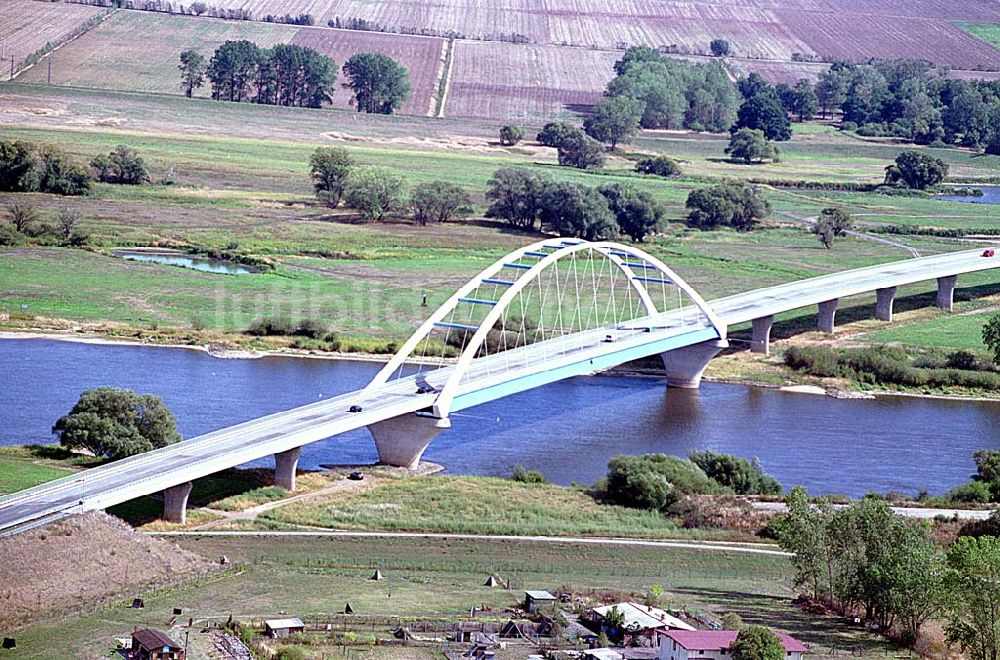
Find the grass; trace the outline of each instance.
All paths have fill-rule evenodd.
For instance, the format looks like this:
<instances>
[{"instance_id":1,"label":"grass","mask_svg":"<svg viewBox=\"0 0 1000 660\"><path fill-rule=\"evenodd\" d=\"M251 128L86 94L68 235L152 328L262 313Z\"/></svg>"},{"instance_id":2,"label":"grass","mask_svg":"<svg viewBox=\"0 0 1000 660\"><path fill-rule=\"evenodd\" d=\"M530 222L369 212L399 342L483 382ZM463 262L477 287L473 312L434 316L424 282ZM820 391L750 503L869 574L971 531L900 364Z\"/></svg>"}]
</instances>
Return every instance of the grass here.
<instances>
[{"instance_id":1,"label":"grass","mask_svg":"<svg viewBox=\"0 0 1000 660\"><path fill-rule=\"evenodd\" d=\"M454 620L466 617L472 604L493 607L493 616L522 599L521 589L572 590L585 596L599 592L640 601L654 583L665 587L664 604L717 615L734 610L747 622L774 625L825 651L832 647L863 657L880 655L888 648L835 618L820 618L802 613L791 604L788 579L792 569L785 558L671 548L501 541L489 542L452 539L326 537L193 537L175 539L182 547L214 560L223 554L244 568L237 575L145 595L145 610L131 610L120 605L92 614L18 631L19 658L68 657L82 653L99 654L111 640L136 626L162 627L177 606L198 622L189 637L195 652L208 648L207 636L195 632L207 621L223 622L228 616L259 619L283 612L309 620L336 621L336 629L350 628L387 639L399 620ZM489 573L512 581L511 591L482 586ZM337 615L348 601L356 611L355 624ZM377 583L367 579L377 567L387 579ZM372 657L401 657L381 654L384 649L375 646ZM379 623L369 625L365 617L377 614ZM343 657L339 648L330 651L332 657Z\"/></svg>"},{"instance_id":2,"label":"grass","mask_svg":"<svg viewBox=\"0 0 1000 660\"><path fill-rule=\"evenodd\" d=\"M1000 48L1000 24L978 23L959 23L959 26L965 31L979 39L996 47Z\"/></svg>"},{"instance_id":3,"label":"grass","mask_svg":"<svg viewBox=\"0 0 1000 660\"><path fill-rule=\"evenodd\" d=\"M862 339L873 344L895 343L914 346L939 348L950 350L967 350L975 352L983 352L982 327L997 311L993 309L987 312L947 315L897 326L887 327L863 336Z\"/></svg>"},{"instance_id":4,"label":"grass","mask_svg":"<svg viewBox=\"0 0 1000 660\"><path fill-rule=\"evenodd\" d=\"M69 475L81 468L89 467L100 463L99 459L72 453L58 446L35 445L21 446L0 446L0 495L9 494Z\"/></svg>"},{"instance_id":5,"label":"grass","mask_svg":"<svg viewBox=\"0 0 1000 660\"><path fill-rule=\"evenodd\" d=\"M266 526L272 523L351 529L513 535L585 535L637 537L642 538L675 537L681 532L674 523L658 513L600 504L580 489L537 484L525 484L498 478L434 476L399 481L361 493L290 504L264 513L257 519Z\"/></svg>"}]
</instances>

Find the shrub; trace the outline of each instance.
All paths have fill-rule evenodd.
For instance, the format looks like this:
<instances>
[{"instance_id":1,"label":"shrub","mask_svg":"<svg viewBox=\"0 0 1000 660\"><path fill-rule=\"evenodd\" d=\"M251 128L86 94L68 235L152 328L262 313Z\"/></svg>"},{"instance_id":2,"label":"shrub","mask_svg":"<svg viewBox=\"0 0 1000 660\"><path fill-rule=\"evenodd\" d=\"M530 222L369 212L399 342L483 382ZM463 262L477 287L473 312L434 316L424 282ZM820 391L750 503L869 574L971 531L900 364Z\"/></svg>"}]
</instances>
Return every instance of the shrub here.
<instances>
[{"instance_id":1,"label":"shrub","mask_svg":"<svg viewBox=\"0 0 1000 660\"><path fill-rule=\"evenodd\" d=\"M949 354L946 363L947 367L952 369L967 370L974 370L978 369L978 361L975 355L968 351L959 350Z\"/></svg>"},{"instance_id":2,"label":"shrub","mask_svg":"<svg viewBox=\"0 0 1000 660\"><path fill-rule=\"evenodd\" d=\"M540 471L534 470L526 470L522 465L516 465L513 469L510 477L512 481L523 483L540 484L548 484L546 477Z\"/></svg>"},{"instance_id":3,"label":"shrub","mask_svg":"<svg viewBox=\"0 0 1000 660\"><path fill-rule=\"evenodd\" d=\"M992 499L991 490L989 484L981 481L971 481L955 487L948 491L945 495L946 499L953 502L968 503L989 503Z\"/></svg>"},{"instance_id":4,"label":"shrub","mask_svg":"<svg viewBox=\"0 0 1000 660\"><path fill-rule=\"evenodd\" d=\"M544 146L553 147L558 147L565 138L581 130L571 125L563 122L554 121L546 123L536 137L537 141Z\"/></svg>"},{"instance_id":5,"label":"shrub","mask_svg":"<svg viewBox=\"0 0 1000 660\"><path fill-rule=\"evenodd\" d=\"M310 157L310 170L316 196L330 207L335 207L339 204L346 182L354 163L348 151L342 147L318 147Z\"/></svg>"},{"instance_id":6,"label":"shrub","mask_svg":"<svg viewBox=\"0 0 1000 660\"><path fill-rule=\"evenodd\" d=\"M414 187L411 193L409 204L415 221L422 226L430 222L436 222L440 223L449 221L454 215L467 213L471 211L471 200L468 194L460 187L452 183L439 181L420 183Z\"/></svg>"},{"instance_id":7,"label":"shrub","mask_svg":"<svg viewBox=\"0 0 1000 660\"><path fill-rule=\"evenodd\" d=\"M785 351L784 358L785 364L793 369L821 377L834 377L840 375L840 368L836 352L831 349L823 347L798 347L792 346Z\"/></svg>"},{"instance_id":8,"label":"shrub","mask_svg":"<svg viewBox=\"0 0 1000 660\"><path fill-rule=\"evenodd\" d=\"M502 127L499 132L499 137L501 145L512 146L523 140L525 134L523 128L514 124L509 124Z\"/></svg>"},{"instance_id":9,"label":"shrub","mask_svg":"<svg viewBox=\"0 0 1000 660\"><path fill-rule=\"evenodd\" d=\"M689 460L702 469L709 478L721 487L728 488L737 494L745 495L756 494L780 494L782 490L781 484L771 477L765 474L756 460L752 463L735 455L722 454L710 451L694 451L689 454Z\"/></svg>"},{"instance_id":10,"label":"shrub","mask_svg":"<svg viewBox=\"0 0 1000 660\"><path fill-rule=\"evenodd\" d=\"M132 185L139 185L150 182L150 174L146 163L136 150L120 144L109 154L96 157L90 163L99 182Z\"/></svg>"},{"instance_id":11,"label":"shrub","mask_svg":"<svg viewBox=\"0 0 1000 660\"><path fill-rule=\"evenodd\" d=\"M345 185L344 198L347 206L358 210L367 221L380 221L403 205L403 179L388 169L379 167L368 167L351 173Z\"/></svg>"},{"instance_id":12,"label":"shrub","mask_svg":"<svg viewBox=\"0 0 1000 660\"><path fill-rule=\"evenodd\" d=\"M577 131L564 139L557 148L559 164L580 169L590 169L603 167L605 161L605 154L603 146L598 142L581 131Z\"/></svg>"},{"instance_id":13,"label":"shrub","mask_svg":"<svg viewBox=\"0 0 1000 660\"><path fill-rule=\"evenodd\" d=\"M665 511L678 501L681 496L691 494L717 494L729 491L718 486L694 462L663 454L650 454L639 456L617 456L608 463L607 494L614 503L630 507Z\"/></svg>"},{"instance_id":14,"label":"shrub","mask_svg":"<svg viewBox=\"0 0 1000 660\"><path fill-rule=\"evenodd\" d=\"M643 159L636 164L636 172L643 174L649 174L666 177L676 176L681 174L681 168L675 160L665 155L660 155L655 157Z\"/></svg>"}]
</instances>

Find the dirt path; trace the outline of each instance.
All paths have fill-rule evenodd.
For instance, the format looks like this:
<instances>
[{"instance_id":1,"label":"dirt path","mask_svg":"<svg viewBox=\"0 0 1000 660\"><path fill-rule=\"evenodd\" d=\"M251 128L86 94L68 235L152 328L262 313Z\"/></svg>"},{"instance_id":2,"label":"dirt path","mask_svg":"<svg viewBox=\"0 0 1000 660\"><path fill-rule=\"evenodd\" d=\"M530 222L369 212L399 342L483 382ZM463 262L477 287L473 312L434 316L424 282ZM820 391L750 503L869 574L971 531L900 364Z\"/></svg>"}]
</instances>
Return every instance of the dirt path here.
<instances>
[{"instance_id":1,"label":"dirt path","mask_svg":"<svg viewBox=\"0 0 1000 660\"><path fill-rule=\"evenodd\" d=\"M848 230L846 233L851 236L857 237L908 251L915 258L921 256L920 252L916 249L901 243L871 233L853 230ZM784 216L810 227L816 224L818 218L805 216L785 211L776 211L777 214Z\"/></svg>"},{"instance_id":2,"label":"dirt path","mask_svg":"<svg viewBox=\"0 0 1000 660\"><path fill-rule=\"evenodd\" d=\"M220 536L243 537L343 537L372 538L422 538L452 540L515 541L553 543L571 543L595 545L615 545L638 546L750 554L790 557L791 553L778 550L776 545L766 544L723 542L705 542L633 539L608 537L568 537L550 536L457 534L410 532L374 532L335 530L321 531L206 531L187 530L183 531L146 532L151 535L160 536Z\"/></svg>"}]
</instances>

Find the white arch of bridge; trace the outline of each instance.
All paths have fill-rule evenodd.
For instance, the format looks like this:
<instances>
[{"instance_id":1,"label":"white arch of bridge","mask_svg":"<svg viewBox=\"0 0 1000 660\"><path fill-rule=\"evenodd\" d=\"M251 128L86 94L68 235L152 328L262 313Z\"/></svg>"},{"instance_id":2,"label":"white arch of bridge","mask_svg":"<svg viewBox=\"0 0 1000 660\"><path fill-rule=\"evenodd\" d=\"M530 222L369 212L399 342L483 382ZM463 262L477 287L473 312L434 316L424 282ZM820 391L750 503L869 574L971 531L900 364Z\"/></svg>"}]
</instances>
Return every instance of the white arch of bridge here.
<instances>
[{"instance_id":1,"label":"white arch of bridge","mask_svg":"<svg viewBox=\"0 0 1000 660\"><path fill-rule=\"evenodd\" d=\"M708 320L720 339L725 339L727 327L699 294L672 269L660 260L641 249L607 241L593 242L552 238L534 243L511 252L482 271L461 287L428 318L375 376L366 388L374 388L385 384L414 354L421 342L473 292L485 284L495 283L497 274L515 264L524 270L523 274L509 284L507 289L494 304L464 348L445 384L439 391L433 407L436 417L447 418L459 384L486 340L489 332L521 292L547 269L563 259L584 251L593 251L608 259L627 279L649 316L655 315L666 310L658 310L645 285L654 278L647 277L650 268L660 276L659 281L668 282L687 295L691 302ZM538 259L532 265L520 264L521 260L529 257ZM637 275L635 271L637 262L641 262L644 275Z\"/></svg>"}]
</instances>

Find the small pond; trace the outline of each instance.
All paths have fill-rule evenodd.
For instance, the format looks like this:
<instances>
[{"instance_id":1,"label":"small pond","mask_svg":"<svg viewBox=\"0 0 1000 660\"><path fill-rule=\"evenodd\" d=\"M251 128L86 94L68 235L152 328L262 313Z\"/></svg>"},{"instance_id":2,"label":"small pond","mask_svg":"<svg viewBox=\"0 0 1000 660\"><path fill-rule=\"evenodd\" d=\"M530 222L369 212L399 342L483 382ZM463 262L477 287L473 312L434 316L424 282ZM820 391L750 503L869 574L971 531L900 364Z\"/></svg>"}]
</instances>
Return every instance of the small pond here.
<instances>
[{"instance_id":1,"label":"small pond","mask_svg":"<svg viewBox=\"0 0 1000 660\"><path fill-rule=\"evenodd\" d=\"M239 275L256 274L258 271L250 267L232 262L207 258L173 251L119 250L113 250L114 256L128 260L183 267L205 272L220 274Z\"/></svg>"},{"instance_id":2,"label":"small pond","mask_svg":"<svg viewBox=\"0 0 1000 660\"><path fill-rule=\"evenodd\" d=\"M947 195L945 194L933 196L938 200L982 204L1000 204L1000 186L961 186L977 189L983 192L982 196Z\"/></svg>"}]
</instances>

